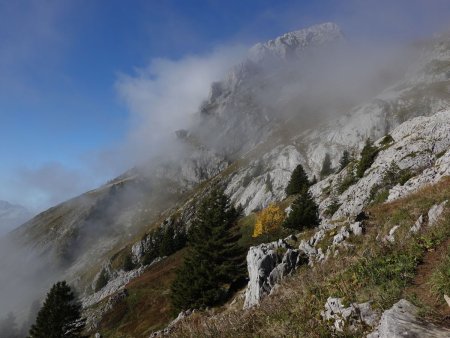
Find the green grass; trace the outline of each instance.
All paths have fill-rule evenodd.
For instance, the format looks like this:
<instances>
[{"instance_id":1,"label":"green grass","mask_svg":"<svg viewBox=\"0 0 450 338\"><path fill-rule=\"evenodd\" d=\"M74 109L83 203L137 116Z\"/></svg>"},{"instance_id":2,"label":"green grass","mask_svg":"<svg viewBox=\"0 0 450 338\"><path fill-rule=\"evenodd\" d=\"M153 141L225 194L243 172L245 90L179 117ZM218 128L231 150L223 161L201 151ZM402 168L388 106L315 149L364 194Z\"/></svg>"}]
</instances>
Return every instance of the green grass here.
<instances>
[{"instance_id":1,"label":"green grass","mask_svg":"<svg viewBox=\"0 0 450 338\"><path fill-rule=\"evenodd\" d=\"M432 274L429 282L431 289L432 293L438 297L443 297L445 293L446 295L450 295L450 245L443 257L443 261L438 266Z\"/></svg>"}]
</instances>

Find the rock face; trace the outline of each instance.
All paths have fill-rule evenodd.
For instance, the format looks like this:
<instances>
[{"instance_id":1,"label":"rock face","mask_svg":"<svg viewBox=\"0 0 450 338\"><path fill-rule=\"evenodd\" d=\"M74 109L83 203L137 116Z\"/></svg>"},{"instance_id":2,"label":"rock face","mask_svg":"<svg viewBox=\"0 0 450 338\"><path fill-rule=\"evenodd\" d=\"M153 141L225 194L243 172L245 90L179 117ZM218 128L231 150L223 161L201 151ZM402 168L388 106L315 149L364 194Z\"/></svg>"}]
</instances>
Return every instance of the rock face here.
<instances>
[{"instance_id":1,"label":"rock face","mask_svg":"<svg viewBox=\"0 0 450 338\"><path fill-rule=\"evenodd\" d=\"M341 182L350 174L348 168L337 174L333 175L311 187L310 191L316 199L320 201L319 207L322 213L335 199L340 206L333 216L335 220L357 215L370 201L373 196L373 190L383 185L385 175L390 171L393 165L397 166L399 170L406 170L414 176L403 184L397 184L388 191L388 201L396 199L417 190L427 184L435 183L445 175L450 175L450 137L450 110L445 110L430 116L425 116L414 118L400 125L390 133L393 141L387 145L382 145L383 138L374 143L381 148L373 164L366 172L364 176L351 185L343 192L339 192Z\"/></svg>"},{"instance_id":2,"label":"rock face","mask_svg":"<svg viewBox=\"0 0 450 338\"><path fill-rule=\"evenodd\" d=\"M114 278L108 281L107 285L97 292L87 297L82 298L82 305L84 309L94 304L96 304L102 300L118 291L123 289L128 282L142 274L148 266L144 266L134 270L127 272L120 270L115 273Z\"/></svg>"},{"instance_id":3,"label":"rock face","mask_svg":"<svg viewBox=\"0 0 450 338\"><path fill-rule=\"evenodd\" d=\"M406 300L402 299L391 308L383 313L381 320L376 330L367 336L369 338L394 338L409 337L432 338L439 338L450 337L450 330L445 328L441 328L429 323L425 323L418 319L418 308L416 307Z\"/></svg>"},{"instance_id":4,"label":"rock face","mask_svg":"<svg viewBox=\"0 0 450 338\"><path fill-rule=\"evenodd\" d=\"M290 273L300 265L306 263L307 259L299 250L296 250L283 239L278 241L260 245L250 248L247 255L247 266L249 274L249 280L245 295L244 309L258 304L263 297L269 294L272 289L282 278Z\"/></svg>"},{"instance_id":5,"label":"rock face","mask_svg":"<svg viewBox=\"0 0 450 338\"><path fill-rule=\"evenodd\" d=\"M305 164L306 162L304 158L294 146L290 145L284 147L280 146L265 155L260 159L252 161L249 166L237 171L231 178L227 186L226 192L230 197L234 204L243 206L245 214L267 207L269 203L283 199L286 196L285 189L290 179L291 174L298 164Z\"/></svg>"},{"instance_id":6,"label":"rock face","mask_svg":"<svg viewBox=\"0 0 450 338\"><path fill-rule=\"evenodd\" d=\"M350 328L350 330L355 329L357 325L363 323L373 328L377 323L379 319L379 315L373 310L369 302L359 304L353 303L346 307L343 304L341 298L335 298L329 297L325 305L325 310L321 312L321 315L324 320L333 322L333 329L336 331L342 332L346 326Z\"/></svg>"},{"instance_id":7,"label":"rock face","mask_svg":"<svg viewBox=\"0 0 450 338\"><path fill-rule=\"evenodd\" d=\"M287 33L273 40L268 41L264 43L258 43L250 49L249 58L253 61L258 63L264 61L270 60L274 58L287 59L301 56L302 51L307 48L316 47L339 40L343 38L340 28L335 23L322 23L324 24L315 25L308 28Z\"/></svg>"}]
</instances>

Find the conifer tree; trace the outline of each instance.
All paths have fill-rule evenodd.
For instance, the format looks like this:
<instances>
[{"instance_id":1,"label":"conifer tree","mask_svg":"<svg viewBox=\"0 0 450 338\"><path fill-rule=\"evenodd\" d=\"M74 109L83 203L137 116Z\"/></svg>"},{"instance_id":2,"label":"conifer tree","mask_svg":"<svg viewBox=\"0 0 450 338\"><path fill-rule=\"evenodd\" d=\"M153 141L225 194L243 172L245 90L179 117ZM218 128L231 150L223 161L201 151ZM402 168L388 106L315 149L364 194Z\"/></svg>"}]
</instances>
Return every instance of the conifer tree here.
<instances>
[{"instance_id":1,"label":"conifer tree","mask_svg":"<svg viewBox=\"0 0 450 338\"><path fill-rule=\"evenodd\" d=\"M237 245L240 235L235 228L239 213L231 204L229 198L224 194L223 190L215 189L203 200L198 210L189 235L190 250L182 267L178 270L176 278L171 289L171 298L174 309L178 311L193 308L202 308L218 304L225 300L231 285L244 275L245 269L245 253L242 248Z\"/></svg>"},{"instance_id":2,"label":"conifer tree","mask_svg":"<svg viewBox=\"0 0 450 338\"><path fill-rule=\"evenodd\" d=\"M31 338L58 338L65 337L70 338L83 337L81 334L84 328L85 322L81 317L81 306L70 287L64 280L53 285L47 295L43 305L38 313L35 324L31 328L29 334Z\"/></svg>"},{"instance_id":3,"label":"conifer tree","mask_svg":"<svg viewBox=\"0 0 450 338\"><path fill-rule=\"evenodd\" d=\"M373 145L373 143L369 137L366 141L365 145L361 152L361 157L358 164L357 171L357 176L361 178L364 174L367 169L372 165L378 153L378 148Z\"/></svg>"},{"instance_id":4,"label":"conifer tree","mask_svg":"<svg viewBox=\"0 0 450 338\"><path fill-rule=\"evenodd\" d=\"M299 164L294 170L292 173L290 180L286 188L286 193L288 196L300 193L301 192L308 189L310 185L310 183L306 174L301 164Z\"/></svg>"},{"instance_id":5,"label":"conifer tree","mask_svg":"<svg viewBox=\"0 0 450 338\"><path fill-rule=\"evenodd\" d=\"M330 155L327 153L326 153L322 164L322 168L320 174L320 175L322 179L328 176L333 173L333 172Z\"/></svg>"},{"instance_id":6,"label":"conifer tree","mask_svg":"<svg viewBox=\"0 0 450 338\"><path fill-rule=\"evenodd\" d=\"M310 228L315 226L319 224L319 214L317 205L308 191L304 190L297 198L293 203L291 207L292 209L288 216L285 220L283 224L284 227L297 230L301 230L305 228Z\"/></svg>"},{"instance_id":7,"label":"conifer tree","mask_svg":"<svg viewBox=\"0 0 450 338\"><path fill-rule=\"evenodd\" d=\"M350 153L346 150L344 150L344 151L341 158L339 163L340 167L339 170L341 170L345 168L350 162Z\"/></svg>"},{"instance_id":8,"label":"conifer tree","mask_svg":"<svg viewBox=\"0 0 450 338\"><path fill-rule=\"evenodd\" d=\"M135 263L134 265L133 260L131 254L127 254L124 259L123 266L123 270L126 271L130 271L134 269L135 267Z\"/></svg>"}]
</instances>

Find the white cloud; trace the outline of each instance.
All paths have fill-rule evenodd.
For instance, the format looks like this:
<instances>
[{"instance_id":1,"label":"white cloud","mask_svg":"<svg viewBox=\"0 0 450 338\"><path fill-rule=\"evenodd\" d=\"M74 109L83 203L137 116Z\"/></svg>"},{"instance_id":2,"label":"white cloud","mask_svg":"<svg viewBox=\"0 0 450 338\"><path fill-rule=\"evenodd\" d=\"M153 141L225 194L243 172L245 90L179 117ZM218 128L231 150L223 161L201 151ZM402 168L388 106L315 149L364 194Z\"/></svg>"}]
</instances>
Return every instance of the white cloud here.
<instances>
[{"instance_id":1,"label":"white cloud","mask_svg":"<svg viewBox=\"0 0 450 338\"><path fill-rule=\"evenodd\" d=\"M188 127L190 119L193 113L197 112L201 102L207 98L211 83L222 79L228 69L241 59L245 49L239 46L218 48L208 54L199 56L188 56L178 60L160 59L153 59L146 68L139 69L132 75L120 74L116 86L119 94L131 112L131 128L127 142L126 149L133 154L135 161L157 153L164 145L175 130Z\"/></svg>"},{"instance_id":2,"label":"white cloud","mask_svg":"<svg viewBox=\"0 0 450 338\"><path fill-rule=\"evenodd\" d=\"M81 170L71 169L57 162L51 162L36 168L31 168L23 167L18 169L7 185L5 191L8 191L8 196L2 196L3 199L21 204L35 212L39 212L80 194L91 188L93 179L86 173Z\"/></svg>"}]
</instances>

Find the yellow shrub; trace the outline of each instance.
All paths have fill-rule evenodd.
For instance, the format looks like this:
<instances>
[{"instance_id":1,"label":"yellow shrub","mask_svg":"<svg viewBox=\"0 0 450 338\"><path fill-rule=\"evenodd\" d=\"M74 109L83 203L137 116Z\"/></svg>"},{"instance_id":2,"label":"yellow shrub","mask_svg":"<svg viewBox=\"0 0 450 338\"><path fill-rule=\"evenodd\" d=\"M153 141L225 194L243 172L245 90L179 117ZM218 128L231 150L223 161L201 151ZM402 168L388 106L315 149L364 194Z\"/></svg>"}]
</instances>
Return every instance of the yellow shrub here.
<instances>
[{"instance_id":1,"label":"yellow shrub","mask_svg":"<svg viewBox=\"0 0 450 338\"><path fill-rule=\"evenodd\" d=\"M257 237L263 234L267 234L274 231L280 227L285 217L284 212L281 208L276 205L272 203L266 208L261 211L257 216L256 222L254 228L253 237Z\"/></svg>"}]
</instances>

